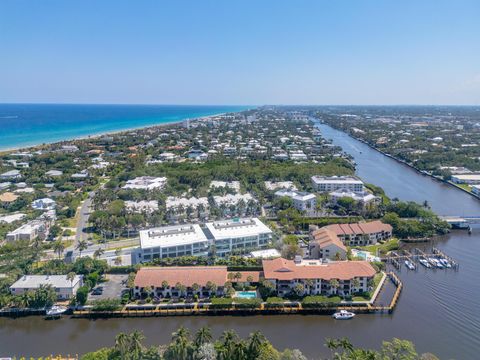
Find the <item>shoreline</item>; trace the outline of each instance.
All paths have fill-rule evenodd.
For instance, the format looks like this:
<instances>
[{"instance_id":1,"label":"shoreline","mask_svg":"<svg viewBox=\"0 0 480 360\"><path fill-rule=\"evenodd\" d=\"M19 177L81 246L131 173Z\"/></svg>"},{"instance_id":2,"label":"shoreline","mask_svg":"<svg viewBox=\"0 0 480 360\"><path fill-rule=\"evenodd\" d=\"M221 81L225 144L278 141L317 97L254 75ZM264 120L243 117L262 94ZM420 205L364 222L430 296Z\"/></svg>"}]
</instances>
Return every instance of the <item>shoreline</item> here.
<instances>
[{"instance_id":1,"label":"shoreline","mask_svg":"<svg viewBox=\"0 0 480 360\"><path fill-rule=\"evenodd\" d=\"M174 120L157 124L153 124L110 131L106 131L98 133L94 133L90 135L82 135L80 136L62 140L57 140L50 142L9 148L0 148L0 155L2 155L15 151L38 148L44 147L45 146L57 144L65 142L71 142L83 140L93 139L108 135L117 135L126 132L137 130L141 130L158 127L168 126L185 123L187 121L198 121L210 118L227 114L229 112L223 112L219 113L197 117L190 118L186 118L179 120ZM231 112L236 113L247 110L250 110L250 108L244 110Z\"/></svg>"},{"instance_id":2,"label":"shoreline","mask_svg":"<svg viewBox=\"0 0 480 360\"><path fill-rule=\"evenodd\" d=\"M437 181L453 187L462 191L466 193L475 198L480 200L480 196L477 195L449 181L447 181L427 172L421 170L403 160L385 152L377 148L366 141L355 136L341 129L339 129L327 123L322 122L318 119L321 123L329 126L336 130L340 131L344 133L354 139L366 145L370 148L380 153L385 156L394 160L412 169L421 175L429 177Z\"/></svg>"}]
</instances>

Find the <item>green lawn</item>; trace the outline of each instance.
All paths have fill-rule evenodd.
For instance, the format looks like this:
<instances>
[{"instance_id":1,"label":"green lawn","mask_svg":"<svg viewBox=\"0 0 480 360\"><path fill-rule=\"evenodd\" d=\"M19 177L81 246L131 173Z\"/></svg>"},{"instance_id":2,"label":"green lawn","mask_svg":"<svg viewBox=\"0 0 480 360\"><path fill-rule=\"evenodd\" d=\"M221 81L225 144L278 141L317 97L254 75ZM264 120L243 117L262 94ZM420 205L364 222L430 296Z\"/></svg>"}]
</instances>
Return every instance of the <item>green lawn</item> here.
<instances>
[{"instance_id":1,"label":"green lawn","mask_svg":"<svg viewBox=\"0 0 480 360\"><path fill-rule=\"evenodd\" d=\"M385 254L390 251L396 250L400 247L399 246L400 241L396 238L392 238L384 243L383 244L379 243L372 245L360 247L355 247L362 250L368 251L374 255L378 254L377 253L377 248L379 252L379 254Z\"/></svg>"}]
</instances>

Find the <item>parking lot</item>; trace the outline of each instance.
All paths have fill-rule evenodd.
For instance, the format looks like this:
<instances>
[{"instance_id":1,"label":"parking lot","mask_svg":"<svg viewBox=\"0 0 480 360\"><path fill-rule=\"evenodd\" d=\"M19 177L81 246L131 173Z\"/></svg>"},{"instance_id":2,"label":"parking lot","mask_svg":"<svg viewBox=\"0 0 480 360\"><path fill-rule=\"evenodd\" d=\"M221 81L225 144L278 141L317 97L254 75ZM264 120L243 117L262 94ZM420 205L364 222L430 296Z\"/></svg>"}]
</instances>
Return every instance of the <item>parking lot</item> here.
<instances>
[{"instance_id":1,"label":"parking lot","mask_svg":"<svg viewBox=\"0 0 480 360\"><path fill-rule=\"evenodd\" d=\"M107 275L107 281L99 284L94 288L103 287L103 293L98 295L89 294L88 300L95 300L111 298L116 299L114 298L120 299L123 291L127 289L126 284L127 279L129 275L120 275Z\"/></svg>"}]
</instances>

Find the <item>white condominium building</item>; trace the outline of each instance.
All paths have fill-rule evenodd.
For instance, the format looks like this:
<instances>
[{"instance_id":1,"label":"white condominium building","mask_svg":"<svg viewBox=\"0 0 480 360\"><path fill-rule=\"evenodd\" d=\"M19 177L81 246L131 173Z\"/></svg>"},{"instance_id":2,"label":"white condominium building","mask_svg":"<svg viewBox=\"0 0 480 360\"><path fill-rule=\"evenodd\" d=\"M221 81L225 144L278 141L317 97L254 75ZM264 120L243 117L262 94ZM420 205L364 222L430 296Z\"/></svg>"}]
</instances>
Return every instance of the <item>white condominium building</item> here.
<instances>
[{"instance_id":1,"label":"white condominium building","mask_svg":"<svg viewBox=\"0 0 480 360\"><path fill-rule=\"evenodd\" d=\"M185 224L183 225L170 226L154 228L147 230L140 231L140 253L139 255L140 261L150 261L156 258L161 258L185 256L207 256L209 247L209 241L199 225L195 224Z\"/></svg>"},{"instance_id":2,"label":"white condominium building","mask_svg":"<svg viewBox=\"0 0 480 360\"><path fill-rule=\"evenodd\" d=\"M239 249L257 248L266 246L271 238L272 236L272 231L257 218L246 218L240 219L226 220L208 223L205 225L207 229L207 233L213 241L217 255L222 257L228 255L232 250Z\"/></svg>"},{"instance_id":3,"label":"white condominium building","mask_svg":"<svg viewBox=\"0 0 480 360\"><path fill-rule=\"evenodd\" d=\"M315 190L321 192L328 192L340 190L346 190L356 192L363 192L364 183L356 177L350 176L333 176L329 177L323 176L312 176L312 185Z\"/></svg>"},{"instance_id":4,"label":"white condominium building","mask_svg":"<svg viewBox=\"0 0 480 360\"><path fill-rule=\"evenodd\" d=\"M138 258L139 262L147 262L157 258L168 258L184 256L207 256L213 245L217 255L222 257L228 255L232 250L239 249L253 249L263 247L267 245L272 236L272 231L257 218L243 218L245 219L224 220L216 222L206 223L205 228L201 228L199 224L189 224L161 227L140 231L140 246Z\"/></svg>"},{"instance_id":5,"label":"white condominium building","mask_svg":"<svg viewBox=\"0 0 480 360\"><path fill-rule=\"evenodd\" d=\"M305 192L284 189L279 191L275 192L275 196L280 197L288 197L293 200L293 205L296 209L300 211L304 211L315 210L316 206L316 196L313 194Z\"/></svg>"}]
</instances>

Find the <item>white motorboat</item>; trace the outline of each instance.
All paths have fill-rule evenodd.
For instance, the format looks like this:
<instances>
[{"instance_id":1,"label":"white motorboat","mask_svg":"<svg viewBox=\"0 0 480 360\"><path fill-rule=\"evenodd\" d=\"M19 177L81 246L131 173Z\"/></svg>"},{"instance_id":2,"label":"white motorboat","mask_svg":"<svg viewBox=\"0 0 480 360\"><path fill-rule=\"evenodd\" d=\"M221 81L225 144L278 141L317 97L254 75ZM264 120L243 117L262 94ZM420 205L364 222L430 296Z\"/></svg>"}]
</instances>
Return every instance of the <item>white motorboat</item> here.
<instances>
[{"instance_id":1,"label":"white motorboat","mask_svg":"<svg viewBox=\"0 0 480 360\"><path fill-rule=\"evenodd\" d=\"M439 261L447 268L451 268L452 266L450 262L448 260L444 259L440 259Z\"/></svg>"},{"instance_id":2,"label":"white motorboat","mask_svg":"<svg viewBox=\"0 0 480 360\"><path fill-rule=\"evenodd\" d=\"M68 310L68 308L63 306L57 306L55 305L50 308L46 310L46 317L49 318L59 317L63 314Z\"/></svg>"},{"instance_id":3,"label":"white motorboat","mask_svg":"<svg viewBox=\"0 0 480 360\"><path fill-rule=\"evenodd\" d=\"M431 268L432 267L430 263L427 260L423 259L419 259L419 262L424 266L427 268Z\"/></svg>"},{"instance_id":4,"label":"white motorboat","mask_svg":"<svg viewBox=\"0 0 480 360\"><path fill-rule=\"evenodd\" d=\"M337 312L332 315L334 319L339 320L347 320L352 319L355 315L354 313L346 311L347 310L340 310L340 312Z\"/></svg>"},{"instance_id":5,"label":"white motorboat","mask_svg":"<svg viewBox=\"0 0 480 360\"><path fill-rule=\"evenodd\" d=\"M406 265L408 269L413 270L415 270L415 266L411 261L407 260L405 260L405 265Z\"/></svg>"}]
</instances>

